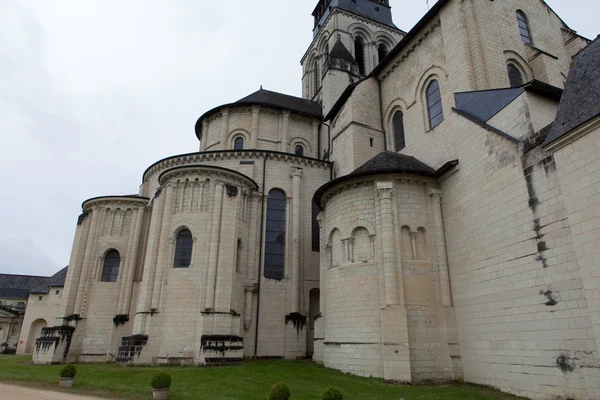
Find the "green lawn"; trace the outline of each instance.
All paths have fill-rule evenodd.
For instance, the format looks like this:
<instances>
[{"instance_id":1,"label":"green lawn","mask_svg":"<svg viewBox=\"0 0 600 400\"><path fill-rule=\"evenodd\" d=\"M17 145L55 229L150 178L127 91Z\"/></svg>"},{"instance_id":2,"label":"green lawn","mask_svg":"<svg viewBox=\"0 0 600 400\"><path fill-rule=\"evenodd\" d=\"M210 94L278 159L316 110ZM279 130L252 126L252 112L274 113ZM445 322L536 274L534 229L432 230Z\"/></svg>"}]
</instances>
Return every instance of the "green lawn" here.
<instances>
[{"instance_id":1,"label":"green lawn","mask_svg":"<svg viewBox=\"0 0 600 400\"><path fill-rule=\"evenodd\" d=\"M74 387L68 391L111 398L142 400L152 398L149 381L157 371L167 371L173 378L170 400L266 400L272 385L279 380L289 385L292 395L290 400L320 400L323 392L328 386L335 386L343 391L345 400L442 400L517 399L515 397L477 386L465 384L438 386L404 386L387 384L380 379L354 377L313 364L307 361L250 361L242 365L208 368L184 367L119 367L113 364L89 364L77 365L77 374ZM32 366L30 356L0 356L0 381L7 383L34 386L57 389L58 374L61 366Z\"/></svg>"}]
</instances>

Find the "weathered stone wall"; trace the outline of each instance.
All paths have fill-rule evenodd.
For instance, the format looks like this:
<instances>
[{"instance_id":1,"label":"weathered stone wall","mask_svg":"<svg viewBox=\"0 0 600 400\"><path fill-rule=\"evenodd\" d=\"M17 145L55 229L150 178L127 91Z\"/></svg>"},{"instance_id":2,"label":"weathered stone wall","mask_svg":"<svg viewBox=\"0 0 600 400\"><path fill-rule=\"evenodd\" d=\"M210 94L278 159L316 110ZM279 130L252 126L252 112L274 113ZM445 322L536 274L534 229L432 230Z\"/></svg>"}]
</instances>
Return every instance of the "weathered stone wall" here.
<instances>
[{"instance_id":1,"label":"weathered stone wall","mask_svg":"<svg viewBox=\"0 0 600 400\"><path fill-rule=\"evenodd\" d=\"M32 306L26 309L20 333L17 351L18 354L33 353L35 341L41 333L41 327L52 326L62 324L62 320L55 319L59 312L64 291L62 287L50 287L48 294L29 294L28 304Z\"/></svg>"},{"instance_id":2,"label":"weathered stone wall","mask_svg":"<svg viewBox=\"0 0 600 400\"><path fill-rule=\"evenodd\" d=\"M564 196L565 214L568 219L573 239L572 248L576 256L582 283L577 286L585 297L579 301L587 305L591 319L591 326L586 318L576 321L577 334L588 336L592 334L596 341L588 340L588 352L597 358L597 345L600 338L600 303L597 295L600 283L597 272L597 268L600 250L600 214L600 201L598 196L600 163L600 128L597 118L574 132L574 136L553 150L556 163L558 179ZM572 351L567 353L566 360L574 365L580 373L585 373L585 383L588 387L589 398L600 398L600 391L597 384L600 374L599 364L586 353ZM586 134L578 139L577 134ZM582 357L577 361L573 360Z\"/></svg>"}]
</instances>

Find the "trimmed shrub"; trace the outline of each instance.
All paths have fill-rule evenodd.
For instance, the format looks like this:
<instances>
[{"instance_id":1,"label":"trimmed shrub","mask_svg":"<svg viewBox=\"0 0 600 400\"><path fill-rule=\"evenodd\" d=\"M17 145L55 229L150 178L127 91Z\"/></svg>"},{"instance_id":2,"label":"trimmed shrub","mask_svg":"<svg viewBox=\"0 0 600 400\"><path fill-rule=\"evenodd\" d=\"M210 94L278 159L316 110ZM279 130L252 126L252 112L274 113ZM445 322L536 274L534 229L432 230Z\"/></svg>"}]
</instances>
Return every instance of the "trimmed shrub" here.
<instances>
[{"instance_id":1,"label":"trimmed shrub","mask_svg":"<svg viewBox=\"0 0 600 400\"><path fill-rule=\"evenodd\" d=\"M152 388L155 389L169 389L171 385L172 379L170 375L163 372L159 373L157 373L153 378L151 382Z\"/></svg>"},{"instance_id":2,"label":"trimmed shrub","mask_svg":"<svg viewBox=\"0 0 600 400\"><path fill-rule=\"evenodd\" d=\"M325 391L323 395L322 400L343 400L343 396L342 391L338 389L333 387L330 387Z\"/></svg>"},{"instance_id":3,"label":"trimmed shrub","mask_svg":"<svg viewBox=\"0 0 600 400\"><path fill-rule=\"evenodd\" d=\"M278 382L272 387L271 392L269 398L269 400L288 400L290 397L290 391L288 387L284 383L280 382Z\"/></svg>"},{"instance_id":4,"label":"trimmed shrub","mask_svg":"<svg viewBox=\"0 0 600 400\"><path fill-rule=\"evenodd\" d=\"M74 378L76 374L76 367L72 364L66 364L60 371L60 377L67 378Z\"/></svg>"}]
</instances>

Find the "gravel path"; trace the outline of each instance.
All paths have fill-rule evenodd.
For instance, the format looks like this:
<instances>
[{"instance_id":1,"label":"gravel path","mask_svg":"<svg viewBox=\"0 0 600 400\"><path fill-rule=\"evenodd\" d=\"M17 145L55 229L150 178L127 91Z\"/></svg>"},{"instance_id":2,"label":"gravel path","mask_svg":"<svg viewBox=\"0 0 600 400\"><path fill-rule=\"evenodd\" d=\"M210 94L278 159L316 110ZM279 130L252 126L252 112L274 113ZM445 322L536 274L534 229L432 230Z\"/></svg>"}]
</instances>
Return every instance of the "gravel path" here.
<instances>
[{"instance_id":1,"label":"gravel path","mask_svg":"<svg viewBox=\"0 0 600 400\"><path fill-rule=\"evenodd\" d=\"M28 388L20 386L15 386L3 384L0 383L0 399L7 400L107 400L96 397L93 397L69 394L62 392L55 392Z\"/></svg>"}]
</instances>

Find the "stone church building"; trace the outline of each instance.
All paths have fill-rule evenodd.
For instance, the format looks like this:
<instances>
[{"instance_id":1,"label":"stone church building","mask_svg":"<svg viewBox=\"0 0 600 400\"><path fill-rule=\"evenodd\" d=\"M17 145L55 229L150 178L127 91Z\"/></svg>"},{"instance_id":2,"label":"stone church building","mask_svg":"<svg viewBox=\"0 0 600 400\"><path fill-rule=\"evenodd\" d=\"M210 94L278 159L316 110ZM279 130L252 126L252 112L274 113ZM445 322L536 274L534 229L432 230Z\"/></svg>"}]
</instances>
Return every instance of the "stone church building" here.
<instances>
[{"instance_id":1,"label":"stone church building","mask_svg":"<svg viewBox=\"0 0 600 400\"><path fill-rule=\"evenodd\" d=\"M320 0L314 11L313 41L302 57L302 99L262 89L239 100L205 112L195 123L198 151L162 159L145 169L139 194L95 197L84 201L55 325L43 328L34 348L34 363L111 361L136 365L161 364L210 365L240 361L245 357L294 359L308 357L332 369L399 382L466 380L537 399L600 399L600 391L600 71L600 41L590 42L571 29L543 0L439 0L408 33L393 24L389 0Z\"/></svg>"}]
</instances>

